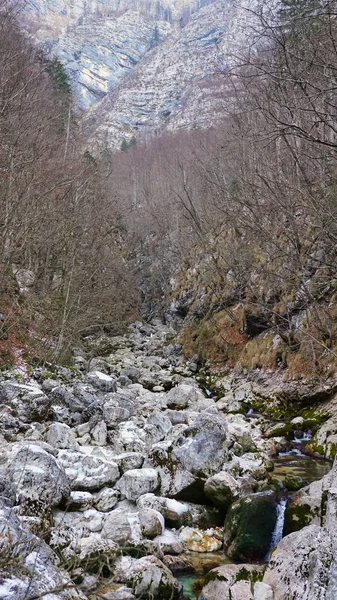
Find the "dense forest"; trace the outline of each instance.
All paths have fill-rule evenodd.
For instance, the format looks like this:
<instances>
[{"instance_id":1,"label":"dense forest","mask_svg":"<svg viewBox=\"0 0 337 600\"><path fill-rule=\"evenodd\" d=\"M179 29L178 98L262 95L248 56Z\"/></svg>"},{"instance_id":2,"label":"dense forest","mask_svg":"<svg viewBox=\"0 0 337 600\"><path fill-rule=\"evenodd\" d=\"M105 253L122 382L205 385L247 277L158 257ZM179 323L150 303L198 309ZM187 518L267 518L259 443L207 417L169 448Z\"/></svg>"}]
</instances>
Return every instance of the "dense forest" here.
<instances>
[{"instance_id":1,"label":"dense forest","mask_svg":"<svg viewBox=\"0 0 337 600\"><path fill-rule=\"evenodd\" d=\"M1 322L2 362L11 361L14 347L36 346L33 353L59 360L89 327L97 326L116 331L142 313L147 317L164 316L168 300L176 302L178 317L188 316L189 353L208 348L209 337L218 337L217 347L210 350L224 361L236 360L243 348L248 366L275 366L295 360L294 368L326 369L337 357L335 316L337 208L336 197L336 10L334 2L284 0L276 9L263 4L257 14L259 23L249 49L237 59L235 66L216 75L223 91L223 123L215 128L168 134L141 144L122 145L121 151L113 152L104 147L99 155L93 155L81 132L81 124L72 103L70 86L61 63L38 52L20 30L15 10L1 0L0 81ZM281 337L281 347L272 353L261 338L251 350L248 341L270 328Z\"/></svg>"}]
</instances>

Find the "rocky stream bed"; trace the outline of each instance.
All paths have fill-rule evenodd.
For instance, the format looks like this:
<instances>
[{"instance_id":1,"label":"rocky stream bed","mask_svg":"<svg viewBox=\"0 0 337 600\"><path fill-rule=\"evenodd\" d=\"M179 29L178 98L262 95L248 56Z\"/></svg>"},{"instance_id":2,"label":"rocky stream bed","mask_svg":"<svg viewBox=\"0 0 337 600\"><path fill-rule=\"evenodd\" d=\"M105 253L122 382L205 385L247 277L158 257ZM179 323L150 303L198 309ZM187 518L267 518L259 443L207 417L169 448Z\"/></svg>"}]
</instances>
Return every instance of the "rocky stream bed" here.
<instances>
[{"instance_id":1,"label":"rocky stream bed","mask_svg":"<svg viewBox=\"0 0 337 600\"><path fill-rule=\"evenodd\" d=\"M196 362L184 360L174 331L158 322L148 325L136 323L130 327L127 335L114 337L92 335L85 340L85 351L75 351L73 368L50 367L3 372L0 377L0 469L1 475L0 520L0 600L133 600L137 598L164 600L186 599L215 600L331 600L337 597L337 465L333 464L334 416L324 409L325 396L312 391L313 405L307 390L304 404L311 414L296 414L297 403L283 420L278 397L284 405L286 383L281 382L279 396L266 378L253 382L234 372L209 383L198 375ZM265 413L270 397L270 415Z\"/></svg>"}]
</instances>

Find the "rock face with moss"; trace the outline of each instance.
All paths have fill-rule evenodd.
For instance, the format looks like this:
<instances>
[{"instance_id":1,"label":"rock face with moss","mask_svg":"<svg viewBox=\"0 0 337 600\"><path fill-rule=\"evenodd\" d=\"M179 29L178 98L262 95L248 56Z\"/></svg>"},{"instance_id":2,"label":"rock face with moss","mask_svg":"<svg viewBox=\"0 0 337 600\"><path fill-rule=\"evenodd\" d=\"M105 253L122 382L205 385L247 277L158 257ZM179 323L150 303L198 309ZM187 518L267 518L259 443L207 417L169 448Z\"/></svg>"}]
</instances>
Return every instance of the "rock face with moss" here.
<instances>
[{"instance_id":1,"label":"rock face with moss","mask_svg":"<svg viewBox=\"0 0 337 600\"><path fill-rule=\"evenodd\" d=\"M206 584L202 590L199 600L227 600L233 598L241 598L247 600L253 600L253 593L254 583L263 578L263 567L261 566L247 564L233 565L228 564L214 569L207 575Z\"/></svg>"},{"instance_id":2,"label":"rock face with moss","mask_svg":"<svg viewBox=\"0 0 337 600\"><path fill-rule=\"evenodd\" d=\"M224 531L224 545L230 558L237 561L256 561L263 560L266 556L270 548L271 537L275 527L277 516L275 496L272 494L257 493L246 497L233 504L226 517Z\"/></svg>"},{"instance_id":3,"label":"rock face with moss","mask_svg":"<svg viewBox=\"0 0 337 600\"><path fill-rule=\"evenodd\" d=\"M280 543L272 555L263 579L273 590L273 600L283 600L287 598L309 600L319 600L323 598L331 600L336 597L336 582L337 522L336 463L331 472L320 482L316 482L302 491L291 509L291 523L294 529L297 525L301 529L286 536ZM308 522L312 523L306 526Z\"/></svg>"}]
</instances>

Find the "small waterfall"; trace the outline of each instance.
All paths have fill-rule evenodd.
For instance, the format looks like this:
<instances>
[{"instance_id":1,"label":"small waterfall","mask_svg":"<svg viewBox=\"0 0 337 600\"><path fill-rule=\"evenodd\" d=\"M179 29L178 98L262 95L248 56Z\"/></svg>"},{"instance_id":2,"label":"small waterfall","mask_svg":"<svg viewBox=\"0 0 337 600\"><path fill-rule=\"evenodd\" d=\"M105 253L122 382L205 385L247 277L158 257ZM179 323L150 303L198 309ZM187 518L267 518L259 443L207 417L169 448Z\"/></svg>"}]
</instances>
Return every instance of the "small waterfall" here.
<instances>
[{"instance_id":1,"label":"small waterfall","mask_svg":"<svg viewBox=\"0 0 337 600\"><path fill-rule=\"evenodd\" d=\"M277 518L271 540L270 548L268 553L266 557L266 561L269 561L272 550L278 545L281 540L283 536L283 530L285 517L285 513L287 502L287 498L282 498L278 504L276 508L277 514Z\"/></svg>"},{"instance_id":2,"label":"small waterfall","mask_svg":"<svg viewBox=\"0 0 337 600\"><path fill-rule=\"evenodd\" d=\"M312 439L312 432L313 431L309 430L304 432L300 431L294 431L294 442L300 443L304 442L309 441Z\"/></svg>"}]
</instances>

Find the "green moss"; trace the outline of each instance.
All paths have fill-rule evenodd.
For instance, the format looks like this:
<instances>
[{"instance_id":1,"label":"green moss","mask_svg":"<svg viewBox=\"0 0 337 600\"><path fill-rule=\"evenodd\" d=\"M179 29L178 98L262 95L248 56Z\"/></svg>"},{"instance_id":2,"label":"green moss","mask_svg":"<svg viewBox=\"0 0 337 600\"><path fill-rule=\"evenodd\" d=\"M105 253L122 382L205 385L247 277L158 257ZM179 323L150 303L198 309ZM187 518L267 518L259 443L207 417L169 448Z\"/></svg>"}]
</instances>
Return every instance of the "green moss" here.
<instances>
[{"instance_id":1,"label":"green moss","mask_svg":"<svg viewBox=\"0 0 337 600\"><path fill-rule=\"evenodd\" d=\"M297 531L310 524L315 516L315 513L313 513L311 507L307 504L294 504L292 503L287 506L285 514L284 535Z\"/></svg>"},{"instance_id":2,"label":"green moss","mask_svg":"<svg viewBox=\"0 0 337 600\"><path fill-rule=\"evenodd\" d=\"M230 580L229 579L223 575L222 575L215 569L213 570L212 570L208 573L207 574L205 578L205 585L210 582L213 581L222 581L226 582Z\"/></svg>"},{"instance_id":3,"label":"green moss","mask_svg":"<svg viewBox=\"0 0 337 600\"><path fill-rule=\"evenodd\" d=\"M244 580L245 581L249 581L253 584L258 581L261 581L263 578L263 572L258 570L254 571L250 571L243 567L237 574L235 580L236 582Z\"/></svg>"},{"instance_id":4,"label":"green moss","mask_svg":"<svg viewBox=\"0 0 337 600\"><path fill-rule=\"evenodd\" d=\"M263 560L269 549L272 535L275 525L277 516L275 499L273 494L256 494L242 499L231 507L227 515L225 522L225 532L229 540L228 554L232 559L240 561L247 561Z\"/></svg>"},{"instance_id":5,"label":"green moss","mask_svg":"<svg viewBox=\"0 0 337 600\"><path fill-rule=\"evenodd\" d=\"M302 478L302 477L289 473L285 476L284 480L284 484L286 488L290 491L297 491L303 487L304 486L304 482Z\"/></svg>"}]
</instances>

